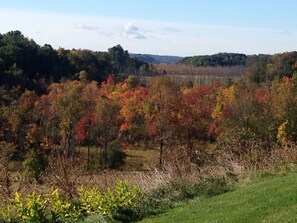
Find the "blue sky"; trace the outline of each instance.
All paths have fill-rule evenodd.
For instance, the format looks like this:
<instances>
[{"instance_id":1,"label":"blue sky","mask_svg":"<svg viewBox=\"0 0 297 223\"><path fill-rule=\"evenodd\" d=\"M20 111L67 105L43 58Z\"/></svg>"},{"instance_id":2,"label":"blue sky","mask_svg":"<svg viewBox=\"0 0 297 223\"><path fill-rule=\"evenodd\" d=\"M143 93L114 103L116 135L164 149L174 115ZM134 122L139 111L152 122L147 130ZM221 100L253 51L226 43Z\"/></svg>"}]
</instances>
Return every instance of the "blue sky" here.
<instances>
[{"instance_id":1,"label":"blue sky","mask_svg":"<svg viewBox=\"0 0 297 223\"><path fill-rule=\"evenodd\" d=\"M291 0L103 0L0 0L0 33L18 29L26 36L33 39L39 44L49 43L55 48L61 47L68 48L77 48L104 51L115 45L120 44L131 53L146 53L166 55L177 55L184 56L210 54L221 52L234 52L250 54L268 53L272 54L287 51L297 50L297 0Z\"/></svg>"}]
</instances>

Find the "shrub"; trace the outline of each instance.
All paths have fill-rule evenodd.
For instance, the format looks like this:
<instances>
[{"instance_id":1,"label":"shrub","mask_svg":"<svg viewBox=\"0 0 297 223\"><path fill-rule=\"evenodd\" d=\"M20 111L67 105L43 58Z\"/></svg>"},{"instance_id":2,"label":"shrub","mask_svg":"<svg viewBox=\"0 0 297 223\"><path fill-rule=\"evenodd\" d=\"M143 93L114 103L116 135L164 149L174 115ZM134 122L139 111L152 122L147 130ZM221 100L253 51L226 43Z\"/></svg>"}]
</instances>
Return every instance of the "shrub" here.
<instances>
[{"instance_id":1,"label":"shrub","mask_svg":"<svg viewBox=\"0 0 297 223\"><path fill-rule=\"evenodd\" d=\"M97 188L90 189L86 189L82 187L78 190L78 195L81 208L85 213L90 214L99 214L112 215L123 209L129 209L134 208L137 204L141 196L141 191L139 187L134 187L129 185L124 181L118 181L114 189L112 191L109 187L105 193L100 192Z\"/></svg>"},{"instance_id":2,"label":"shrub","mask_svg":"<svg viewBox=\"0 0 297 223\"><path fill-rule=\"evenodd\" d=\"M48 206L48 211L50 216L49 218L51 223L60 222L77 222L85 217L84 216L84 215L80 208L78 204L73 202L71 203L70 201L63 199L58 190L57 188L50 193L44 196L44 198Z\"/></svg>"},{"instance_id":3,"label":"shrub","mask_svg":"<svg viewBox=\"0 0 297 223\"><path fill-rule=\"evenodd\" d=\"M31 223L42 222L47 222L45 208L46 210L45 202L46 201L42 200L40 195L36 195L34 192L31 194L27 195L25 201L22 201L18 193L15 193L15 196L13 201L15 212L16 210L17 219L21 222Z\"/></svg>"},{"instance_id":4,"label":"shrub","mask_svg":"<svg viewBox=\"0 0 297 223\"><path fill-rule=\"evenodd\" d=\"M105 214L104 211L105 211L103 208L103 198L101 193L98 188L84 189L86 188L83 187L79 188L78 193L80 205L81 210L85 213L89 215L93 215L99 213Z\"/></svg>"},{"instance_id":5,"label":"shrub","mask_svg":"<svg viewBox=\"0 0 297 223\"><path fill-rule=\"evenodd\" d=\"M2 204L0 207L0 223L14 222L12 215L12 213L13 205L11 204Z\"/></svg>"},{"instance_id":6,"label":"shrub","mask_svg":"<svg viewBox=\"0 0 297 223\"><path fill-rule=\"evenodd\" d=\"M114 169L115 169L119 168L125 164L125 160L126 156L124 152L122 151L120 146L118 142L113 142L109 144L108 149L107 157L108 159L108 164L109 168Z\"/></svg>"},{"instance_id":7,"label":"shrub","mask_svg":"<svg viewBox=\"0 0 297 223\"><path fill-rule=\"evenodd\" d=\"M96 188L91 189L79 188L77 200L70 201L63 198L57 189L43 196L34 193L26 195L24 199L21 199L20 195L16 192L14 199L7 204L0 207L0 222L10 223L15 222L21 222L32 223L41 222L45 223L49 222L54 223L62 223L99 222L117 222L112 218L123 219L128 219L128 217L123 215L128 213L132 213L132 209L136 207L141 196L140 188L131 186L123 181L118 181L113 190L109 189L105 192L101 192Z\"/></svg>"},{"instance_id":8,"label":"shrub","mask_svg":"<svg viewBox=\"0 0 297 223\"><path fill-rule=\"evenodd\" d=\"M106 160L104 159L100 159L99 162L101 166L106 167L112 169L117 169L124 165L125 161L126 155L121 149L120 144L116 141L114 141L110 143L109 142L106 153L101 155L104 156L106 155Z\"/></svg>"},{"instance_id":9,"label":"shrub","mask_svg":"<svg viewBox=\"0 0 297 223\"><path fill-rule=\"evenodd\" d=\"M201 192L202 195L213 196L219 195L227 192L231 190L232 188L232 184L229 183L228 180L227 180L223 178L210 178L205 180L199 185L197 185L197 190Z\"/></svg>"},{"instance_id":10,"label":"shrub","mask_svg":"<svg viewBox=\"0 0 297 223\"><path fill-rule=\"evenodd\" d=\"M37 180L39 179L43 171L45 171L45 170L47 166L47 161L44 153L36 149L31 149L33 150L28 151L26 155L25 159L23 163L25 171L25 172L28 176L33 177Z\"/></svg>"},{"instance_id":11,"label":"shrub","mask_svg":"<svg viewBox=\"0 0 297 223\"><path fill-rule=\"evenodd\" d=\"M4 197L9 197L11 194L11 184L9 170L9 166L11 158L15 152L16 150L16 145L14 145L14 144L2 141L0 141L0 195Z\"/></svg>"}]
</instances>

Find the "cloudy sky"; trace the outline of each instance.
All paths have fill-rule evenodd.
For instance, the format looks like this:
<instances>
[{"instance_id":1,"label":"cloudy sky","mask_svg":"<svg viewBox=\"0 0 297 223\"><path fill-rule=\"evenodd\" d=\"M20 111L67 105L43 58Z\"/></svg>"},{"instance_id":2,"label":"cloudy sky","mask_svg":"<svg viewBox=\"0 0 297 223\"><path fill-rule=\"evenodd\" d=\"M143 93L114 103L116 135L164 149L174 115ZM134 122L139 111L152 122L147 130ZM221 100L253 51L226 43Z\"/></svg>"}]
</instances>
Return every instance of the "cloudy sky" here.
<instances>
[{"instance_id":1,"label":"cloudy sky","mask_svg":"<svg viewBox=\"0 0 297 223\"><path fill-rule=\"evenodd\" d=\"M46 43L51 44L54 48L63 47L69 49L89 49L99 51L105 51L112 46L120 44L131 53L148 53L152 54L185 56L211 54L222 52L233 52L251 54L268 53L272 54L287 51L297 50L297 0L291 0L62 0L0 0L0 33L5 33L12 30L19 30L26 36L35 40L38 44L42 45Z\"/></svg>"}]
</instances>

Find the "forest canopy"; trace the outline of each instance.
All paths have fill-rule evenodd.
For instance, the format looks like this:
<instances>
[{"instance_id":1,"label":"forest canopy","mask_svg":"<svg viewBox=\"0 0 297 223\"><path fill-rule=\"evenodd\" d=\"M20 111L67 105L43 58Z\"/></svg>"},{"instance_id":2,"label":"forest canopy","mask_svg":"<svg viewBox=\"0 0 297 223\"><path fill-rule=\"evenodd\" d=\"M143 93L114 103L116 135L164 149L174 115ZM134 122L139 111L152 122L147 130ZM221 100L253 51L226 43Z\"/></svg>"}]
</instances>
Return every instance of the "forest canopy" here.
<instances>
[{"instance_id":1,"label":"forest canopy","mask_svg":"<svg viewBox=\"0 0 297 223\"><path fill-rule=\"evenodd\" d=\"M109 74L132 74L137 75L140 71L142 66L148 67L147 63L138 60L130 57L128 52L119 45L109 48L107 52L100 52L81 49L72 49L70 50L62 48L54 49L51 45L47 44L40 46L33 40L26 37L19 31L12 31L5 34L0 34L0 85L4 85L9 88L16 85L20 85L24 89L35 90L39 92L42 91L43 85L54 82L58 82L62 79L80 80L94 80L100 82L106 79Z\"/></svg>"}]
</instances>

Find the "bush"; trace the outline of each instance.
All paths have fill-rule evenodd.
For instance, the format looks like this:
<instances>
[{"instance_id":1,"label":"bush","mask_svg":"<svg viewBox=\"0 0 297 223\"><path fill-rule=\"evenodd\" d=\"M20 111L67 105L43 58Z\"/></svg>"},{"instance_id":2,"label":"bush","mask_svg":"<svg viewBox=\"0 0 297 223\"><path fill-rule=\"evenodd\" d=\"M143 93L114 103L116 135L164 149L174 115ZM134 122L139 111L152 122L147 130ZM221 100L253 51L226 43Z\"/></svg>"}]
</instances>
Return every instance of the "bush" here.
<instances>
[{"instance_id":1,"label":"bush","mask_svg":"<svg viewBox=\"0 0 297 223\"><path fill-rule=\"evenodd\" d=\"M52 190L52 192L44 196L45 201L48 205L48 210L50 222L55 223L61 223L65 222L74 223L78 222L83 219L84 219L84 214L80 208L80 207L79 203L75 202L71 202L67 200L63 199L63 198L59 193L58 189L54 189L56 190Z\"/></svg>"},{"instance_id":2,"label":"bush","mask_svg":"<svg viewBox=\"0 0 297 223\"><path fill-rule=\"evenodd\" d=\"M44 153L36 149L31 149L33 150L28 151L26 155L25 159L23 163L25 171L25 172L28 176L33 177L38 181L41 175L43 171L44 172L47 166L47 160Z\"/></svg>"},{"instance_id":3,"label":"bush","mask_svg":"<svg viewBox=\"0 0 297 223\"><path fill-rule=\"evenodd\" d=\"M131 209L135 207L139 200L141 196L141 192L139 187L134 187L129 185L123 181L118 181L114 189L112 191L109 187L105 193L100 192L98 188L88 189L81 187L78 191L79 202L83 211L88 214L97 214L112 215L117 213L118 211L126 209Z\"/></svg>"},{"instance_id":4,"label":"bush","mask_svg":"<svg viewBox=\"0 0 297 223\"><path fill-rule=\"evenodd\" d=\"M227 192L231 190L232 188L232 184L229 183L226 179L222 178L210 178L203 181L197 188L199 192L200 190L202 195L213 196L219 195Z\"/></svg>"},{"instance_id":5,"label":"bush","mask_svg":"<svg viewBox=\"0 0 297 223\"><path fill-rule=\"evenodd\" d=\"M120 145L117 141L114 141L108 144L108 145L106 157L106 163L105 162L105 160L100 160L100 164L101 166L105 166L106 165L107 168L113 169L117 169L124 165L125 163L126 154L122 151ZM102 155L104 155L103 153Z\"/></svg>"},{"instance_id":6,"label":"bush","mask_svg":"<svg viewBox=\"0 0 297 223\"><path fill-rule=\"evenodd\" d=\"M46 210L45 202L46 201L42 200L40 195L36 195L33 191L33 193L28 195L25 202L20 199L20 197L18 193L15 194L15 197L13 203L17 214L17 218L22 222L30 223L41 222L47 222L46 217L46 213L45 208Z\"/></svg>"},{"instance_id":7,"label":"bush","mask_svg":"<svg viewBox=\"0 0 297 223\"><path fill-rule=\"evenodd\" d=\"M0 196L7 197L5 196L9 197L11 194L11 183L9 171L9 165L12 157L16 150L16 146L14 144L2 141L0 141Z\"/></svg>"},{"instance_id":8,"label":"bush","mask_svg":"<svg viewBox=\"0 0 297 223\"><path fill-rule=\"evenodd\" d=\"M114 169L115 169L119 168L125 164L125 162L126 154L122 151L120 146L118 142L113 142L109 144L108 148L108 152L107 156L108 160L108 164L109 168Z\"/></svg>"},{"instance_id":9,"label":"bush","mask_svg":"<svg viewBox=\"0 0 297 223\"><path fill-rule=\"evenodd\" d=\"M54 223L62 223L99 222L117 222L113 219L127 219L130 217L124 215L128 213L133 213L132 209L136 207L141 197L141 192L139 187L134 187L129 185L123 181L118 181L114 189L113 190L109 189L105 192L101 192L96 188L91 189L81 188L78 191L78 195L77 200L70 201L65 199L60 195L58 190L53 190L49 193L42 196L34 193L26 195L24 199L21 199L20 195L16 192L14 199L7 204L0 207L0 222L10 223L15 222L21 222L32 223L41 222L45 223L49 222Z\"/></svg>"}]
</instances>

